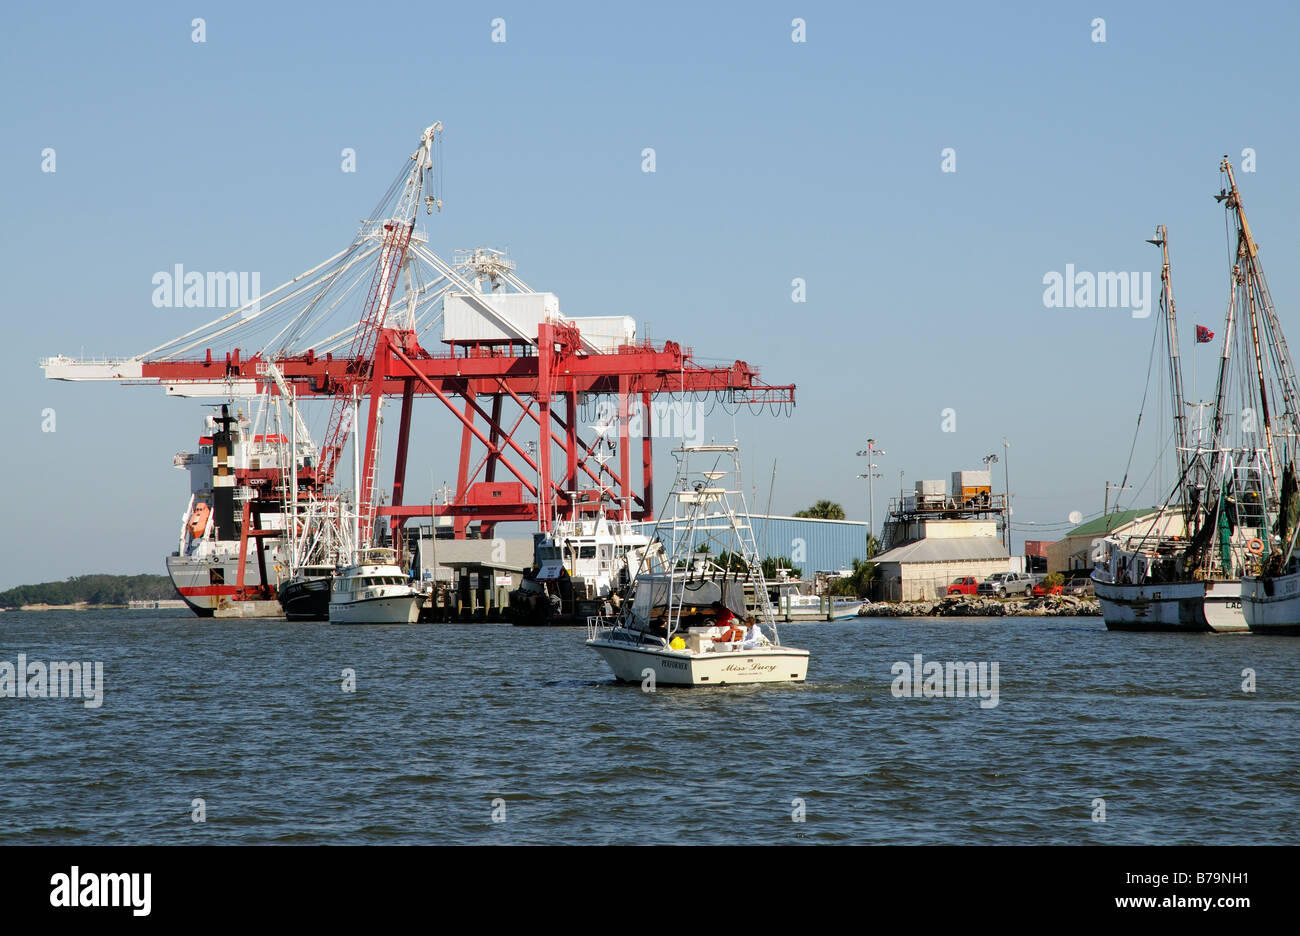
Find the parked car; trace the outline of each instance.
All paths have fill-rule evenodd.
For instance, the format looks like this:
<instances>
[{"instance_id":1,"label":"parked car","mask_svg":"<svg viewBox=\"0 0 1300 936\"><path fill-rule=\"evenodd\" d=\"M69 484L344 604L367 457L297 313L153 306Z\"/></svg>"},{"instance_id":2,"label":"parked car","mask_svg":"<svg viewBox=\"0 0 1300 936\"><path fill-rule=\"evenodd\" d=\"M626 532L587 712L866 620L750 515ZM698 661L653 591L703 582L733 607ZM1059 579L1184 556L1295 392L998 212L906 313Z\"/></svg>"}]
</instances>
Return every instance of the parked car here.
<instances>
[{"instance_id":1,"label":"parked car","mask_svg":"<svg viewBox=\"0 0 1300 936\"><path fill-rule=\"evenodd\" d=\"M1095 594L1092 583L1090 570L1077 570L1068 574L1063 586L1063 593L1070 596L1081 597L1091 597Z\"/></svg>"},{"instance_id":2,"label":"parked car","mask_svg":"<svg viewBox=\"0 0 1300 936\"><path fill-rule=\"evenodd\" d=\"M1045 583L1039 583L1033 587L1032 593L1033 597L1037 597L1058 596L1064 594L1064 585L1061 584L1049 585Z\"/></svg>"},{"instance_id":3,"label":"parked car","mask_svg":"<svg viewBox=\"0 0 1300 936\"><path fill-rule=\"evenodd\" d=\"M1015 572L997 572L987 577L978 587L978 594L1004 597L1014 594L1027 595L1030 591L1033 584L1031 577L1027 573Z\"/></svg>"},{"instance_id":4,"label":"parked car","mask_svg":"<svg viewBox=\"0 0 1300 936\"><path fill-rule=\"evenodd\" d=\"M974 576L964 576L953 581L953 583L948 587L947 594L952 595L962 594L973 595L978 593L979 584Z\"/></svg>"}]
</instances>

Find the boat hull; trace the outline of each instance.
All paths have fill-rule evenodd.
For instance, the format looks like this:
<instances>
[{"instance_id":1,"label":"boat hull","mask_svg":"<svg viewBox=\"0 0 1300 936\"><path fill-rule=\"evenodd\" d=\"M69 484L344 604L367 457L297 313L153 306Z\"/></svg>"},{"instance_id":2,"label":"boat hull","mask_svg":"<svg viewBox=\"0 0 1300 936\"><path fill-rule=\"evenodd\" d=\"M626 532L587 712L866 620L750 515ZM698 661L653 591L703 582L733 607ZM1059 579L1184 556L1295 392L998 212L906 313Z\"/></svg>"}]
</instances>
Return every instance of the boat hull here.
<instances>
[{"instance_id":1,"label":"boat hull","mask_svg":"<svg viewBox=\"0 0 1300 936\"><path fill-rule=\"evenodd\" d=\"M341 602L330 602L328 609L328 620L334 624L405 624L418 622L423 596L415 594L408 596L397 596Z\"/></svg>"},{"instance_id":2,"label":"boat hull","mask_svg":"<svg viewBox=\"0 0 1300 936\"><path fill-rule=\"evenodd\" d=\"M1104 582L1094 577L1092 582L1107 628L1116 631L1151 631L1200 633L1209 632L1246 632L1248 628L1243 614L1240 582L1224 581L1205 582L1197 581L1132 584Z\"/></svg>"},{"instance_id":3,"label":"boat hull","mask_svg":"<svg viewBox=\"0 0 1300 936\"><path fill-rule=\"evenodd\" d=\"M829 604L829 613L821 602L791 603L787 607L774 606L772 610L773 616L778 620L797 622L838 621L856 618L864 603L859 600L834 600Z\"/></svg>"},{"instance_id":4,"label":"boat hull","mask_svg":"<svg viewBox=\"0 0 1300 936\"><path fill-rule=\"evenodd\" d=\"M704 686L783 682L803 682L806 678L810 651L777 646L745 650L694 652L630 644L598 637L587 642L587 646L599 653L609 665L619 681L642 683L653 673L655 685Z\"/></svg>"},{"instance_id":5,"label":"boat hull","mask_svg":"<svg viewBox=\"0 0 1300 936\"><path fill-rule=\"evenodd\" d=\"M292 580L281 585L278 596L279 601L288 620L328 620L331 594L331 580L326 578Z\"/></svg>"},{"instance_id":6,"label":"boat hull","mask_svg":"<svg viewBox=\"0 0 1300 936\"><path fill-rule=\"evenodd\" d=\"M1244 614L1249 630L1253 633L1300 636L1300 573L1267 579L1246 577L1242 581L1242 603Z\"/></svg>"}]
</instances>

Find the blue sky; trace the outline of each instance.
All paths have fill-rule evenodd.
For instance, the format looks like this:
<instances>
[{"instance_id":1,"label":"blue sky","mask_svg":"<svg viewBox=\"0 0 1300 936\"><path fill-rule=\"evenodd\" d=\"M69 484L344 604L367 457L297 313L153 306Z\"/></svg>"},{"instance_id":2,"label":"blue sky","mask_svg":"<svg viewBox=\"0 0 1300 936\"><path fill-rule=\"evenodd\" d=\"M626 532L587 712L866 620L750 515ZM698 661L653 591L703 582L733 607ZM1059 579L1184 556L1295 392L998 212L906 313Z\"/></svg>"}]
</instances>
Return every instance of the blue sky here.
<instances>
[{"instance_id":1,"label":"blue sky","mask_svg":"<svg viewBox=\"0 0 1300 936\"><path fill-rule=\"evenodd\" d=\"M170 457L194 446L202 409L151 388L45 382L35 361L52 353L131 355L207 321L211 310L153 308L151 276L172 268L258 271L269 288L343 248L433 119L444 122L444 212L429 221L430 246L444 256L477 244L507 249L532 287L556 292L567 315L627 314L708 359L750 361L772 382L799 385L792 418L713 415L705 432L744 444L764 501L775 458L774 512L789 512L828 496L862 520L867 498L858 451L872 435L886 451L876 492L877 522L899 478L946 478L1010 441L1017 538L1058 538L1070 512L1099 513L1106 480L1119 481L1128 455L1156 317L1135 320L1127 309L1045 309L1042 278L1050 271L1150 271L1158 284L1159 253L1143 241L1168 224L1186 358L1196 321L1219 330L1227 297L1228 246L1217 192L1219 157L1254 149L1257 169L1238 178L1284 326L1300 297L1294 258L1300 239L1294 114L1296 10L1263 2L1224 12L1212 4L932 4L883 8L797 1L777 4L349 4L73 5L8 9L1 38L4 301L0 587L87 572L161 571L189 492ZM456 424L431 401L417 411L412 493L453 480ZM1146 478L1158 447L1155 437L1140 439L1132 474ZM1213 349L1200 348L1200 395L1210 392ZM357 150L357 172L340 172L342 148ZM642 148L656 149L656 173L641 172ZM491 42L492 19L505 18L507 42ZM793 278L807 281L807 302L791 302ZM206 19L206 42L191 42L193 17ZM941 172L943 148L956 149L956 172ZM807 42L791 42L793 18L805 19ZM44 148L55 148L57 172L41 172ZM45 408L56 410L56 432L40 431ZM956 410L956 432L941 431L944 409ZM1091 41L1096 17L1105 18L1106 42ZM672 467L659 444L659 477Z\"/></svg>"}]
</instances>

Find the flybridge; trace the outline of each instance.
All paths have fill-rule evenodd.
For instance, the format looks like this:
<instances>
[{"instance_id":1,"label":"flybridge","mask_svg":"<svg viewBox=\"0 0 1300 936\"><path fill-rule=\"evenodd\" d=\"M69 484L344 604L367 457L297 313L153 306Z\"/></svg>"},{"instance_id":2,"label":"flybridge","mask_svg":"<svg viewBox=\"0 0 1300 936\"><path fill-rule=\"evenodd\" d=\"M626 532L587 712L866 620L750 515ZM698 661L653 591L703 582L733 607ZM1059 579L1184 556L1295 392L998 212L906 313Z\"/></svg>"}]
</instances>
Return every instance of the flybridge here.
<instances>
[{"instance_id":1,"label":"flybridge","mask_svg":"<svg viewBox=\"0 0 1300 936\"><path fill-rule=\"evenodd\" d=\"M517 275L515 264L498 251L478 247L448 262L431 250L416 223L419 207L442 210L433 170L441 123L426 128L376 215L363 223L349 246L310 270L190 331L137 355L114 361L83 361L60 355L40 362L48 379L160 385L170 394L221 399L270 395L331 401L320 447L320 482L332 482L350 432L353 407L366 409L358 509L365 545L374 519L385 515L395 535L411 516L451 515L459 538L473 519L488 537L498 521L531 520L545 531L555 518L572 519L591 507L581 486L589 482L609 497L601 509L611 518L652 520L651 426L641 432L641 492L632 488L632 411L650 415L655 395L715 397L724 406L787 413L794 403L794 385L769 385L743 360L726 367L704 367L680 343L638 341L634 321L626 315L565 318L553 293L537 292ZM405 505L403 492L413 400L417 396L435 396L461 424L456 500L442 505ZM385 397L400 398L395 470L389 503L378 507L379 411ZM616 414L617 433L585 440L581 408L600 403L606 397L605 412ZM501 473L511 474L518 485L500 484ZM536 430L535 441L523 439L522 427ZM552 461L565 466L553 478Z\"/></svg>"}]
</instances>

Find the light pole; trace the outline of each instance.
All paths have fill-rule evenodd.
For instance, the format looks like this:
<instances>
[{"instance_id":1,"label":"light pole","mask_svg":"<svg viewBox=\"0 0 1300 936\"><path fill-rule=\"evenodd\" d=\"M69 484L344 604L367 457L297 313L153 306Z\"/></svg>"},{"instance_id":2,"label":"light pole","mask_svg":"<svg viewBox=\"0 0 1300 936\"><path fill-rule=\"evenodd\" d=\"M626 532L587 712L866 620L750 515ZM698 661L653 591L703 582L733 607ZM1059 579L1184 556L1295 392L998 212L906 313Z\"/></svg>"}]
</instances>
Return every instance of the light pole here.
<instances>
[{"instance_id":1,"label":"light pole","mask_svg":"<svg viewBox=\"0 0 1300 936\"><path fill-rule=\"evenodd\" d=\"M1012 510L1009 489L1009 450L1010 444L1004 436L1003 442L1004 450L1003 457L1004 471L1006 520L1004 526L1006 532L1007 548L1010 556L1012 539L1011 532L1011 520Z\"/></svg>"},{"instance_id":2,"label":"light pole","mask_svg":"<svg viewBox=\"0 0 1300 936\"><path fill-rule=\"evenodd\" d=\"M858 475L859 478L865 477L868 481L868 524L867 537L865 545L866 558L870 558L871 552L870 546L874 531L873 478L880 475L875 473L875 468L880 467L872 462L874 456L887 454L882 450L875 448L876 439L868 439L868 447L864 450L860 450L856 455L868 457L867 473Z\"/></svg>"},{"instance_id":3,"label":"light pole","mask_svg":"<svg viewBox=\"0 0 1300 936\"><path fill-rule=\"evenodd\" d=\"M999 460L999 456L991 453L985 456L984 456L982 460L986 467L986 470L989 471L991 477L991 465L996 464ZM1006 527L1005 512L1004 514L1004 536ZM1005 503L1004 505L1004 511L1005 509Z\"/></svg>"}]
</instances>

